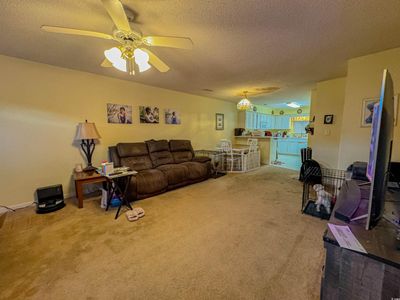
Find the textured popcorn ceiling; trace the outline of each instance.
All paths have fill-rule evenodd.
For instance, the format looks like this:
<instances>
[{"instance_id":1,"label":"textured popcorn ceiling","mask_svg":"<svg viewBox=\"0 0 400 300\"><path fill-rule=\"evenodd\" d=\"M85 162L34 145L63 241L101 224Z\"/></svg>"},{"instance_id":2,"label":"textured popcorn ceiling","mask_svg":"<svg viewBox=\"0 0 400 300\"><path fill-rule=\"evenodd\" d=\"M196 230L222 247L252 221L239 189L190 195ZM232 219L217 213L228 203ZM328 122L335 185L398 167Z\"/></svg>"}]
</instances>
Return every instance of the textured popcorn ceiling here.
<instances>
[{"instance_id":1,"label":"textured popcorn ceiling","mask_svg":"<svg viewBox=\"0 0 400 300\"><path fill-rule=\"evenodd\" d=\"M84 29L112 33L113 24L99 0L0 0L0 53L30 60L139 82L160 87L234 101L238 101L237 94L241 91L259 87L279 86L280 90L267 96L257 96L252 100L263 102L282 100L305 100L309 95L309 90L314 82L346 75L346 61L350 58L400 46L400 0L394 0L199 0L122 0L124 4L138 13L137 25L144 34L186 36L192 37L195 46L193 51L162 48L152 48L172 69L166 73L159 73L153 68L147 72L131 77L114 69L100 67L104 50L113 46L114 42L86 37L77 37L40 32L39 27L43 24Z\"/></svg>"}]
</instances>

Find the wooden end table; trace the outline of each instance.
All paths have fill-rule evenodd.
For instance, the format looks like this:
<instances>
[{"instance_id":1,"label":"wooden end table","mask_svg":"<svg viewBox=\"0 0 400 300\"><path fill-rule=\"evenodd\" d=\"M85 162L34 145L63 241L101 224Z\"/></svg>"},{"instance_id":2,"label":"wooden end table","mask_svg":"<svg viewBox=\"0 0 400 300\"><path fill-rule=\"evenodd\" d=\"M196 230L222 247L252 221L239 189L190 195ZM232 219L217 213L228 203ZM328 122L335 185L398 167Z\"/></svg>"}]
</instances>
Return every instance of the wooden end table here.
<instances>
[{"instance_id":1,"label":"wooden end table","mask_svg":"<svg viewBox=\"0 0 400 300\"><path fill-rule=\"evenodd\" d=\"M75 186L76 196L78 200L78 206L79 208L83 208L83 197L84 199L83 190L83 185L96 183L107 182L107 178L93 171L94 172L74 172L74 176Z\"/></svg>"}]
</instances>

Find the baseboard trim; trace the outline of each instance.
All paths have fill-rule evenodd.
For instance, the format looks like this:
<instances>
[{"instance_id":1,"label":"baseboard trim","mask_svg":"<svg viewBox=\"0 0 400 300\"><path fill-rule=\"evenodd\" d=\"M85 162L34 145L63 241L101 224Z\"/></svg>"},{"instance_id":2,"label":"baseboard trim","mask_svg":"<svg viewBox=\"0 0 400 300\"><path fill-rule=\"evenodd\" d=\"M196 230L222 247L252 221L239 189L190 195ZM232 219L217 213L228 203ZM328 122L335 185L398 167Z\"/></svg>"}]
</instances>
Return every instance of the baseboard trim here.
<instances>
[{"instance_id":1,"label":"baseboard trim","mask_svg":"<svg viewBox=\"0 0 400 300\"><path fill-rule=\"evenodd\" d=\"M24 208L29 206L33 204L33 202L23 202L25 203L21 203L12 205L7 205L7 207L12 208L10 209L16 210ZM0 207L0 215L5 213L5 212L9 211L8 209L4 207Z\"/></svg>"}]
</instances>

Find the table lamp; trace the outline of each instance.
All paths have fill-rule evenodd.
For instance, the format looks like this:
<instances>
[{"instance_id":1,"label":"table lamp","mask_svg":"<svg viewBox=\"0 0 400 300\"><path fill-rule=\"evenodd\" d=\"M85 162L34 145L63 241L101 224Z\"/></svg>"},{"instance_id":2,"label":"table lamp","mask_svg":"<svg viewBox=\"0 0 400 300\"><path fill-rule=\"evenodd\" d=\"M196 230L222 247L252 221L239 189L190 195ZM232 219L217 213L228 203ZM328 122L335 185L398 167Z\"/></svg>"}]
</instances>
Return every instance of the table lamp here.
<instances>
[{"instance_id":1,"label":"table lamp","mask_svg":"<svg viewBox=\"0 0 400 300\"><path fill-rule=\"evenodd\" d=\"M92 166L92 161L91 163L93 153L95 148L95 144L94 140L97 139L101 138L98 132L94 123L89 123L86 119L85 123L79 123L78 126L77 134L76 135L75 140L80 140L81 144L80 145L87 159L87 167L82 170L85 172L90 172L96 170L96 168Z\"/></svg>"}]
</instances>

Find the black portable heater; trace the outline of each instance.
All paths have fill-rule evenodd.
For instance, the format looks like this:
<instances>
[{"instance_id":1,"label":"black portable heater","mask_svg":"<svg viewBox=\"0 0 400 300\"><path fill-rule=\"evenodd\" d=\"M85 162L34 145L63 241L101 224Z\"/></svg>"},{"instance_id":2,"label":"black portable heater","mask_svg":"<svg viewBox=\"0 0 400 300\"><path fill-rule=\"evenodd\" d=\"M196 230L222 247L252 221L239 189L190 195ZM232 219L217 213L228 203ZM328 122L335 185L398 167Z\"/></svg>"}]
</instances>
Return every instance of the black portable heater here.
<instances>
[{"instance_id":1,"label":"black portable heater","mask_svg":"<svg viewBox=\"0 0 400 300\"><path fill-rule=\"evenodd\" d=\"M54 186L41 187L36 190L36 213L41 214L52 212L60 209L65 206L62 185L52 185Z\"/></svg>"}]
</instances>

